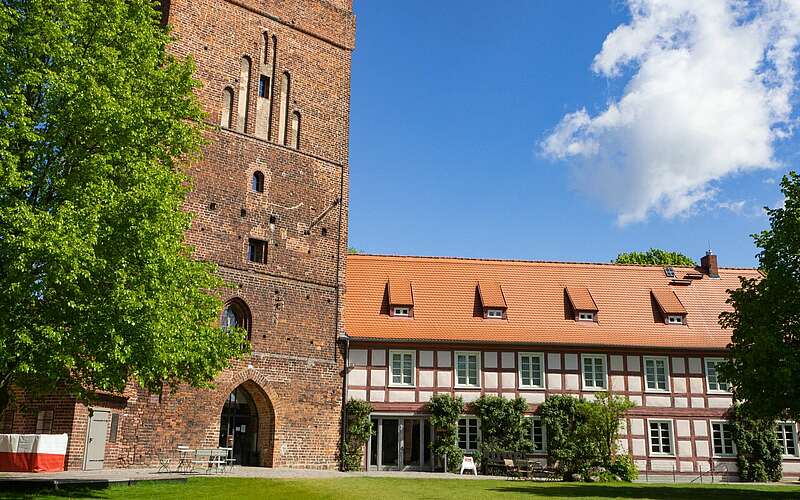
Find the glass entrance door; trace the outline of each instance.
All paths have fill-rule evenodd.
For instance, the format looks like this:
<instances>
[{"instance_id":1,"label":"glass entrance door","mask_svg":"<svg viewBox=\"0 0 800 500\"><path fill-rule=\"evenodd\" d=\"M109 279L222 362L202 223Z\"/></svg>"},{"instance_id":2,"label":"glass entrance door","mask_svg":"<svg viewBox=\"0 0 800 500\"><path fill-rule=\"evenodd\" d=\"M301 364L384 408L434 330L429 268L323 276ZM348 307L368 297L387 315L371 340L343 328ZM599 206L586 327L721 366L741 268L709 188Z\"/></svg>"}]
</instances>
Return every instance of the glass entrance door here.
<instances>
[{"instance_id":1,"label":"glass entrance door","mask_svg":"<svg viewBox=\"0 0 800 500\"><path fill-rule=\"evenodd\" d=\"M432 441L433 431L426 417L373 417L372 422L375 433L370 440L368 453L370 469L385 470L431 470L433 461L430 446Z\"/></svg>"}]
</instances>

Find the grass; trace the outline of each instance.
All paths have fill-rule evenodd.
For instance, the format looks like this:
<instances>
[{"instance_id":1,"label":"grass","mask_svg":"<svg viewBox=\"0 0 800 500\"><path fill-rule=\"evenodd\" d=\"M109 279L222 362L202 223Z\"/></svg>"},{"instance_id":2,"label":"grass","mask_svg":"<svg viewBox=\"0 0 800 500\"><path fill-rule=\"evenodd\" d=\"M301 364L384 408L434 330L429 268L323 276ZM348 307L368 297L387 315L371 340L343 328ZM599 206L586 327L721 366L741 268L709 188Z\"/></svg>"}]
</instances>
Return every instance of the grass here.
<instances>
[{"instance_id":1,"label":"grass","mask_svg":"<svg viewBox=\"0 0 800 500\"><path fill-rule=\"evenodd\" d=\"M473 499L557 498L604 499L610 498L693 499L700 497L707 499L800 499L800 486L728 484L724 485L651 484L635 483L594 484L572 483L539 483L493 480L429 479L372 477L350 477L334 479L296 479L214 478L192 478L185 482L161 481L141 482L131 486L113 486L102 489L80 488L57 491L27 492L0 492L0 499L36 498L41 499L53 498L140 499L176 499L189 498L196 500L212 498L336 499Z\"/></svg>"}]
</instances>

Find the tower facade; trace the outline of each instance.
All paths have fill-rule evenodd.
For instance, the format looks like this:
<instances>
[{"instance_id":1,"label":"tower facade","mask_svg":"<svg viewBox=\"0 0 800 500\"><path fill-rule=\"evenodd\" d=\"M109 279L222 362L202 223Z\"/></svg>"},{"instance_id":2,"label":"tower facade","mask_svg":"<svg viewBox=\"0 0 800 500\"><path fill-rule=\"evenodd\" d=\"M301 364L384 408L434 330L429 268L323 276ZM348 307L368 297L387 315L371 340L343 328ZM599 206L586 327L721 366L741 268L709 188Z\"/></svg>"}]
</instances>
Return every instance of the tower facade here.
<instances>
[{"instance_id":1,"label":"tower facade","mask_svg":"<svg viewBox=\"0 0 800 500\"><path fill-rule=\"evenodd\" d=\"M173 0L161 6L175 40L171 50L179 57L193 57L202 86L197 92L211 126L203 159L190 170L194 185L185 207L196 215L187 237L198 259L216 263L222 277L230 284L221 323L246 327L254 353L219 375L212 390L187 389L164 395L160 401L138 390L126 402L119 464L148 462L143 451L183 444L192 447L233 445L237 462L246 465L336 467L342 399L342 358L337 343L340 327L347 238L348 141L350 72L355 26L351 0Z\"/></svg>"}]
</instances>

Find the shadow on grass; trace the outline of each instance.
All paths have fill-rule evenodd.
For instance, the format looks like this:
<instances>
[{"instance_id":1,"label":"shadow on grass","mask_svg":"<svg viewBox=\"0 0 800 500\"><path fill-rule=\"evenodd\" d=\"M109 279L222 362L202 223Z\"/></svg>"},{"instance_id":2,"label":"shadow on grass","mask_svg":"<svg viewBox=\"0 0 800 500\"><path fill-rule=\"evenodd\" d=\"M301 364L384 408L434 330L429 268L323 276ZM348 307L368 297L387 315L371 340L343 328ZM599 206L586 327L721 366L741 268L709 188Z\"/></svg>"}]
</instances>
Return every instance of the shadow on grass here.
<instances>
[{"instance_id":1,"label":"shadow on grass","mask_svg":"<svg viewBox=\"0 0 800 500\"><path fill-rule=\"evenodd\" d=\"M660 486L650 483L641 487L622 485L594 485L580 484L557 486L539 487L533 484L528 485L514 484L493 488L489 490L500 493L510 493L573 498L589 497L602 498L638 498L663 499L684 499L711 498L728 499L732 498L751 499L800 499L800 494L797 489L780 485L761 487L746 487L737 485L686 487L668 485Z\"/></svg>"},{"instance_id":2,"label":"shadow on grass","mask_svg":"<svg viewBox=\"0 0 800 500\"><path fill-rule=\"evenodd\" d=\"M102 485L61 485L58 490L51 487L43 488L30 487L22 488L13 488L0 492L0 499L32 499L44 497L83 498L91 499L94 498L108 498L107 490L108 484Z\"/></svg>"}]
</instances>

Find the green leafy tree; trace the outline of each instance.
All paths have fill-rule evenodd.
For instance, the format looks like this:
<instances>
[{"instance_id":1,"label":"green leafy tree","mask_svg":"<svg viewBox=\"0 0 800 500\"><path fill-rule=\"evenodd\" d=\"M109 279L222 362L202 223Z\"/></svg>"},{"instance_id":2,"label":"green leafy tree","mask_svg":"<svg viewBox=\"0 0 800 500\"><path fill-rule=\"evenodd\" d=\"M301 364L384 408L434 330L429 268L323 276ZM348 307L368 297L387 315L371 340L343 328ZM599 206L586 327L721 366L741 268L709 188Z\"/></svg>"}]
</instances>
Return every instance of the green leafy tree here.
<instances>
[{"instance_id":1,"label":"green leafy tree","mask_svg":"<svg viewBox=\"0 0 800 500\"><path fill-rule=\"evenodd\" d=\"M436 457L447 457L448 467L451 471L460 468L463 451L458 446L458 420L464 409L464 400L460 397L454 397L448 394L435 394L427 404L427 409L430 413L430 423L435 432L435 439L431 445L431 449Z\"/></svg>"},{"instance_id":2,"label":"green leafy tree","mask_svg":"<svg viewBox=\"0 0 800 500\"><path fill-rule=\"evenodd\" d=\"M786 198L784 207L768 210L771 228L753 236L757 245L761 250L758 257L763 279L741 278L741 288L731 291L728 302L734 310L720 314L720 322L723 327L733 330L729 347L730 359L719 368L723 378L732 383L735 397L747 407L747 411L755 416L774 420L780 418L800 419L800 176L794 171L782 180L782 191Z\"/></svg>"},{"instance_id":3,"label":"green leafy tree","mask_svg":"<svg viewBox=\"0 0 800 500\"><path fill-rule=\"evenodd\" d=\"M532 443L530 437L530 423L525 417L525 413L528 409L528 403L522 398L518 397L512 400L496 396L482 396L472 403L480 420L482 442L481 447L482 454L493 452L532 452Z\"/></svg>"},{"instance_id":4,"label":"green leafy tree","mask_svg":"<svg viewBox=\"0 0 800 500\"><path fill-rule=\"evenodd\" d=\"M199 84L192 76L193 62L174 59L165 49L170 40L150 0L106 0L98 3L81 0L3 0L0 9L0 269L0 410L7 404L11 385L29 390L47 390L58 384L79 395L90 396L95 390L120 391L130 379L155 392L167 384L187 383L204 387L232 358L245 352L242 330L223 332L217 325L222 302L209 291L223 286L210 265L193 260L183 237L191 217L181 209L190 184L185 169L188 161L198 157L202 143L202 112L192 92Z\"/></svg>"},{"instance_id":5,"label":"green leafy tree","mask_svg":"<svg viewBox=\"0 0 800 500\"><path fill-rule=\"evenodd\" d=\"M363 456L363 451L366 444L374 432L370 416L373 411L372 405L365 401L361 400L351 399L346 404L347 423L346 438L343 451L344 455L343 459L344 469L348 471L356 471L362 469Z\"/></svg>"},{"instance_id":6,"label":"green leafy tree","mask_svg":"<svg viewBox=\"0 0 800 500\"><path fill-rule=\"evenodd\" d=\"M610 395L606 392L597 392L595 396L595 401L581 403L581 410L584 412L586 431L597 443L601 460L605 467L613 463L617 454L616 445L619 438L621 421L627 411L636 406L626 397Z\"/></svg>"},{"instance_id":7,"label":"green leafy tree","mask_svg":"<svg viewBox=\"0 0 800 500\"><path fill-rule=\"evenodd\" d=\"M617 264L657 265L664 266L683 266L694 267L695 263L693 259L683 254L676 252L652 248L645 252L638 252L620 253L613 262Z\"/></svg>"},{"instance_id":8,"label":"green leafy tree","mask_svg":"<svg viewBox=\"0 0 800 500\"><path fill-rule=\"evenodd\" d=\"M598 444L587 431L586 416L581 407L582 403L579 399L566 395L556 395L547 398L539 407L538 412L547 431L547 445L548 453L565 480L571 480L574 475L585 471L599 461L600 451Z\"/></svg>"},{"instance_id":9,"label":"green leafy tree","mask_svg":"<svg viewBox=\"0 0 800 500\"><path fill-rule=\"evenodd\" d=\"M779 481L782 476L782 450L777 438L774 421L770 419L754 418L741 405L737 404L730 409L729 416L733 440L736 446L739 476L742 481L757 482Z\"/></svg>"}]
</instances>

